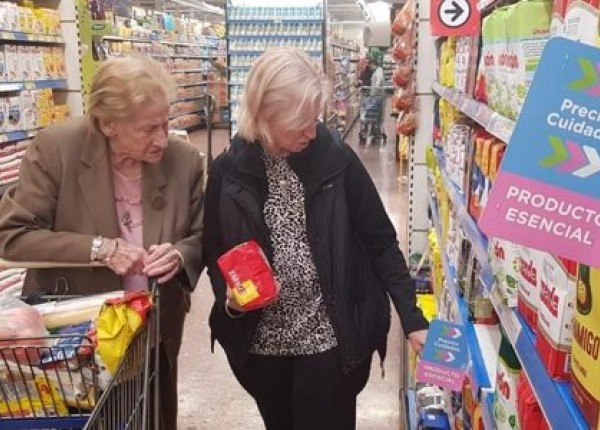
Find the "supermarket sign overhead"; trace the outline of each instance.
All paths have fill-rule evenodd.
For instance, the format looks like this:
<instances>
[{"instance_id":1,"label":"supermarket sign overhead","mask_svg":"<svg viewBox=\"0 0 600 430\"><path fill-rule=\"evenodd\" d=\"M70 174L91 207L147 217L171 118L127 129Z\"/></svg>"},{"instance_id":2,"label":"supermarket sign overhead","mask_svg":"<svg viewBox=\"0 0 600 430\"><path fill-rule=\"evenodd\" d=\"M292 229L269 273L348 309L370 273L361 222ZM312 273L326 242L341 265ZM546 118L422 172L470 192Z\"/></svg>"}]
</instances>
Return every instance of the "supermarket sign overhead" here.
<instances>
[{"instance_id":1,"label":"supermarket sign overhead","mask_svg":"<svg viewBox=\"0 0 600 430\"><path fill-rule=\"evenodd\" d=\"M600 266L600 50L586 45L560 38L553 38L547 44L503 160L500 172L494 184L480 222L481 229L488 235L505 239L594 266Z\"/></svg>"},{"instance_id":2,"label":"supermarket sign overhead","mask_svg":"<svg viewBox=\"0 0 600 430\"><path fill-rule=\"evenodd\" d=\"M417 364L416 377L417 381L434 385L456 391L461 391L469 361L469 353L464 333L464 326L440 320L433 320L430 325L425 344L421 357Z\"/></svg>"},{"instance_id":3,"label":"supermarket sign overhead","mask_svg":"<svg viewBox=\"0 0 600 430\"><path fill-rule=\"evenodd\" d=\"M476 35L479 33L480 19L480 14L475 0L431 0L430 18L432 35L437 36L465 36Z\"/></svg>"}]
</instances>

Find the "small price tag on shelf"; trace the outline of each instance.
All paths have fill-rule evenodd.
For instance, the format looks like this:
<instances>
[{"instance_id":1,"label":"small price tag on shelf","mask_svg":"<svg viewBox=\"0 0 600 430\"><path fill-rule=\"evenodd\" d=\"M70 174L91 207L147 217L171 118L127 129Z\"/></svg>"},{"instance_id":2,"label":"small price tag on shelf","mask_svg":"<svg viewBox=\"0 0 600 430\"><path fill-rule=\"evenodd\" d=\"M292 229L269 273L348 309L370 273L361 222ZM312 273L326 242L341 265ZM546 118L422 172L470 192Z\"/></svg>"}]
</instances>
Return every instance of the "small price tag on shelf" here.
<instances>
[{"instance_id":1,"label":"small price tag on shelf","mask_svg":"<svg viewBox=\"0 0 600 430\"><path fill-rule=\"evenodd\" d=\"M508 307L506 304L500 288L496 282L491 291L490 299L499 317L506 334L513 345L515 345L521 333L522 327L512 308Z\"/></svg>"},{"instance_id":2,"label":"small price tag on shelf","mask_svg":"<svg viewBox=\"0 0 600 430\"><path fill-rule=\"evenodd\" d=\"M486 105L482 103L479 103L478 108L476 115L476 121L482 126L487 128L491 121L495 113Z\"/></svg>"},{"instance_id":3,"label":"small price tag on shelf","mask_svg":"<svg viewBox=\"0 0 600 430\"><path fill-rule=\"evenodd\" d=\"M1 32L0 34L2 38L2 39L9 40L14 40L15 38L15 37L14 33L8 32Z\"/></svg>"},{"instance_id":4,"label":"small price tag on shelf","mask_svg":"<svg viewBox=\"0 0 600 430\"><path fill-rule=\"evenodd\" d=\"M461 390L469 363L469 353L464 326L440 320L433 320L430 325L422 355L417 365L416 378L419 382L428 383L456 391Z\"/></svg>"},{"instance_id":5,"label":"small price tag on shelf","mask_svg":"<svg viewBox=\"0 0 600 430\"><path fill-rule=\"evenodd\" d=\"M25 89L30 90L36 89L36 83L33 81L27 81L29 82L25 82L24 85Z\"/></svg>"}]
</instances>

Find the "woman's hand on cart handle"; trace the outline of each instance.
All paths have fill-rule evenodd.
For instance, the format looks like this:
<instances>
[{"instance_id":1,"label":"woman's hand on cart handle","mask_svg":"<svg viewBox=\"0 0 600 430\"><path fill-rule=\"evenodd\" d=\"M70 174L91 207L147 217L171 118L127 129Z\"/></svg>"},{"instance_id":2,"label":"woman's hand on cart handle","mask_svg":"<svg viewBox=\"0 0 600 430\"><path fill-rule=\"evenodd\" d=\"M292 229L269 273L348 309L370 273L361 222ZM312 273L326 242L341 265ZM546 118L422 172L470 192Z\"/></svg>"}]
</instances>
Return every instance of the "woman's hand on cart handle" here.
<instances>
[{"instance_id":1,"label":"woman's hand on cart handle","mask_svg":"<svg viewBox=\"0 0 600 430\"><path fill-rule=\"evenodd\" d=\"M428 330L420 330L412 332L408 336L408 340L413 350L419 355L420 355L423 349L425 342L427 336Z\"/></svg>"},{"instance_id":2,"label":"woman's hand on cart handle","mask_svg":"<svg viewBox=\"0 0 600 430\"><path fill-rule=\"evenodd\" d=\"M162 244L150 246L149 251L144 261L143 275L150 277L158 277L158 284L164 284L173 278L183 267L183 258L180 252L170 243L164 243Z\"/></svg>"},{"instance_id":3,"label":"woman's hand on cart handle","mask_svg":"<svg viewBox=\"0 0 600 430\"><path fill-rule=\"evenodd\" d=\"M100 260L114 272L121 276L142 274L144 267L144 261L147 255L144 249L129 243L122 239L104 239L99 254Z\"/></svg>"}]
</instances>

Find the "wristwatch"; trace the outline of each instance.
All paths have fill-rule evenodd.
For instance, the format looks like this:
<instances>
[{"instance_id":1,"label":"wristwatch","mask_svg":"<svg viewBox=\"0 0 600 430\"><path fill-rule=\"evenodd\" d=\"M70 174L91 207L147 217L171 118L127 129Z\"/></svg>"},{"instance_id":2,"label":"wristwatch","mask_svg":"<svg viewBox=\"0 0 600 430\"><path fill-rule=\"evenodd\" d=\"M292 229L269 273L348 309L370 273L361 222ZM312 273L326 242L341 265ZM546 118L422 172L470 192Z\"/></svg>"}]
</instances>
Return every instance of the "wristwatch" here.
<instances>
[{"instance_id":1,"label":"wristwatch","mask_svg":"<svg viewBox=\"0 0 600 430\"><path fill-rule=\"evenodd\" d=\"M103 242L104 238L102 236L98 236L93 238L92 242L90 258L90 261L98 261L99 252Z\"/></svg>"}]
</instances>

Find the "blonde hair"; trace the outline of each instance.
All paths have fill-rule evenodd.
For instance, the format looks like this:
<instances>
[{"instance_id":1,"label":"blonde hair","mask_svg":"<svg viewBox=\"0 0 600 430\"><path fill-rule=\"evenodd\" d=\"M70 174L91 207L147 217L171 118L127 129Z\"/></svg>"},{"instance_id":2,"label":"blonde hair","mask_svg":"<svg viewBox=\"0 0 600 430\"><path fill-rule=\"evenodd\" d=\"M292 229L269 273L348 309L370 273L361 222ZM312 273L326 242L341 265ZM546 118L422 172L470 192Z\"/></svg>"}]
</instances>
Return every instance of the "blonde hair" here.
<instances>
[{"instance_id":1,"label":"blonde hair","mask_svg":"<svg viewBox=\"0 0 600 430\"><path fill-rule=\"evenodd\" d=\"M173 80L161 64L149 57L135 57L111 58L102 63L98 69L92 81L87 114L92 125L97 128L99 118L120 120L125 119L142 106L152 102L160 102L171 103L175 93L175 85Z\"/></svg>"},{"instance_id":2,"label":"blonde hair","mask_svg":"<svg viewBox=\"0 0 600 430\"><path fill-rule=\"evenodd\" d=\"M243 96L238 115L238 134L245 139L252 142L257 140L268 144L272 143L270 128L271 123L275 118L280 123L293 128L301 128L306 127L306 123L316 118L307 118L308 112L320 113L325 103L328 92L328 84L322 72L303 51L293 48L272 48L259 57L252 67L246 82Z\"/></svg>"}]
</instances>

